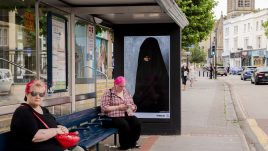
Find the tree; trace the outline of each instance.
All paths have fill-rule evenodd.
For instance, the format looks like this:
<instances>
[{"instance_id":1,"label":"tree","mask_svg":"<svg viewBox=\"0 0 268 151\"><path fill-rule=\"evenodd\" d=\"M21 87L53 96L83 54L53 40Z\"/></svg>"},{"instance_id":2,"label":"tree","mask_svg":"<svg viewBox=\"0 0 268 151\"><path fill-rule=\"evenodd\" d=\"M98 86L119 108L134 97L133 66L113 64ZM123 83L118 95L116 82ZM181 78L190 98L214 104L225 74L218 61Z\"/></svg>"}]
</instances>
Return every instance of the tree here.
<instances>
[{"instance_id":1,"label":"tree","mask_svg":"<svg viewBox=\"0 0 268 151\"><path fill-rule=\"evenodd\" d=\"M264 22L262 25L265 29L265 34L268 39L268 21Z\"/></svg>"},{"instance_id":2,"label":"tree","mask_svg":"<svg viewBox=\"0 0 268 151\"><path fill-rule=\"evenodd\" d=\"M204 62L206 57L206 53L196 44L196 45L193 46L195 47L190 48L191 55L190 56L190 62L195 63L200 63Z\"/></svg>"},{"instance_id":3,"label":"tree","mask_svg":"<svg viewBox=\"0 0 268 151\"><path fill-rule=\"evenodd\" d=\"M176 0L176 2L186 16L189 22L189 25L184 28L182 32L182 47L185 48L198 43L207 38L211 31L212 31L214 24L214 18L212 10L216 5L216 4L215 0Z\"/></svg>"}]
</instances>

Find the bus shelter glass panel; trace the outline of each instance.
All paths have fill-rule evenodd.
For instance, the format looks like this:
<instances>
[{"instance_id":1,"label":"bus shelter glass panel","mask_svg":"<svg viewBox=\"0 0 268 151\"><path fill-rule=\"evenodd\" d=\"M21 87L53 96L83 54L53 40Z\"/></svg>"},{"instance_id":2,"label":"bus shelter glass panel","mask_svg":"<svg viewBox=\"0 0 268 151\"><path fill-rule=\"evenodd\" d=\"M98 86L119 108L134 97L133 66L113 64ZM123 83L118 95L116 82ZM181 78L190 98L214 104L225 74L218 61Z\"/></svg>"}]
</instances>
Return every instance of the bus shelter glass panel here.
<instances>
[{"instance_id":1,"label":"bus shelter glass panel","mask_svg":"<svg viewBox=\"0 0 268 151\"><path fill-rule=\"evenodd\" d=\"M70 96L69 87L68 83L69 79L68 66L69 62L68 58L69 58L69 34L67 34L70 30L70 13L66 12L56 9L48 5L41 3L39 6L39 22L40 52L40 56L41 55L39 64L40 70L40 78L47 83L52 79L52 81L56 79L60 79L64 78L66 85L64 83L63 89L57 85L57 80L53 85L55 89L52 89L52 86L48 87L47 94L45 98L51 101L57 101L57 98L63 97ZM70 113L71 109L71 104L63 102L63 104L50 108L53 113L57 115L61 115ZM66 77L62 77L58 78L56 76L62 74L55 74L55 66L49 66L49 64L54 64L59 66L60 58L64 58L64 67L64 71L62 71ZM60 47L63 51L60 53L54 49L53 43L51 43L51 40L54 40L57 39L59 43ZM57 31L61 31L61 36L55 36L56 29L58 29ZM52 27L56 26L54 22L61 27L55 28ZM55 60L55 55L58 59ZM64 28L60 30L57 28ZM54 55L52 58L51 55ZM52 72L52 74L48 74Z\"/></svg>"},{"instance_id":2,"label":"bus shelter glass panel","mask_svg":"<svg viewBox=\"0 0 268 151\"><path fill-rule=\"evenodd\" d=\"M78 18L76 18L75 29L75 91L76 95L86 95L90 93L94 93L95 91L94 67L94 36L95 38L94 26ZM81 110L86 108L93 107L95 99L90 99L90 98L85 100L77 102L76 103L76 108L77 110Z\"/></svg>"},{"instance_id":3,"label":"bus shelter glass panel","mask_svg":"<svg viewBox=\"0 0 268 151\"><path fill-rule=\"evenodd\" d=\"M35 20L34 1L26 3L14 2L8 3L9 7L4 7L7 5L5 1L1 1L0 4L0 62L0 106L5 106L19 103L23 102L24 94L24 87L25 83L29 81L35 76L36 68L36 49L35 37L36 39L35 30ZM20 5L20 8L15 6Z\"/></svg>"}]
</instances>

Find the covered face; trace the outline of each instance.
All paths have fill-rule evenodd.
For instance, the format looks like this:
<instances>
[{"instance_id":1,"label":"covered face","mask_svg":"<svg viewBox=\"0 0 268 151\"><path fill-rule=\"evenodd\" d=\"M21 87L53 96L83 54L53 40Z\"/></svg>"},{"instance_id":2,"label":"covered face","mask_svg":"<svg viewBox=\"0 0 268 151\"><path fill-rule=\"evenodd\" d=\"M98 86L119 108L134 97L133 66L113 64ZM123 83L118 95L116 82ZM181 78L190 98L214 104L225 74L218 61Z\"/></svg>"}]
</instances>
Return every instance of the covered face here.
<instances>
[{"instance_id":1,"label":"covered face","mask_svg":"<svg viewBox=\"0 0 268 151\"><path fill-rule=\"evenodd\" d=\"M168 75L160 49L157 39L152 37L148 37L150 38L145 39L140 48L136 78L136 83L135 92L133 97L134 101L138 108L137 111L140 112L152 112L169 111L169 79Z\"/></svg>"}]
</instances>

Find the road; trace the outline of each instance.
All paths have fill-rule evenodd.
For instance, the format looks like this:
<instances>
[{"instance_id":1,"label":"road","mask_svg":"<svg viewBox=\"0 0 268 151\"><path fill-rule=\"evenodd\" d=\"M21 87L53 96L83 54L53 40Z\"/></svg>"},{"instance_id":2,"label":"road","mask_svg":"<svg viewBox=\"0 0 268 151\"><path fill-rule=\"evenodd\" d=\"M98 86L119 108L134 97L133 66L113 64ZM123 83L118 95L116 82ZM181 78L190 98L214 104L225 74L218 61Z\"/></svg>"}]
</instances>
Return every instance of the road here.
<instances>
[{"instance_id":1,"label":"road","mask_svg":"<svg viewBox=\"0 0 268 151\"><path fill-rule=\"evenodd\" d=\"M264 84L258 85L251 84L250 80L245 81L241 80L239 75L231 75L227 77L219 77L219 80L223 80L228 82L233 86L233 90L235 91L239 98L244 108L247 118L251 118L258 119L268 118L268 109L267 111L268 103L268 92L267 94L268 88L268 84Z\"/></svg>"},{"instance_id":2,"label":"road","mask_svg":"<svg viewBox=\"0 0 268 151\"><path fill-rule=\"evenodd\" d=\"M221 80L228 84L231 88L231 90L233 94L233 99L240 109L240 113L241 113L246 124L245 123L244 127L250 127L248 128L251 132L250 140L254 142L258 141L257 146L257 150L268 150L268 94L267 92L268 88L268 84L263 84L257 85L251 84L250 80L245 81L241 80L240 79L240 75L229 75L226 77L218 77L218 80ZM247 133L249 132L244 132Z\"/></svg>"}]
</instances>

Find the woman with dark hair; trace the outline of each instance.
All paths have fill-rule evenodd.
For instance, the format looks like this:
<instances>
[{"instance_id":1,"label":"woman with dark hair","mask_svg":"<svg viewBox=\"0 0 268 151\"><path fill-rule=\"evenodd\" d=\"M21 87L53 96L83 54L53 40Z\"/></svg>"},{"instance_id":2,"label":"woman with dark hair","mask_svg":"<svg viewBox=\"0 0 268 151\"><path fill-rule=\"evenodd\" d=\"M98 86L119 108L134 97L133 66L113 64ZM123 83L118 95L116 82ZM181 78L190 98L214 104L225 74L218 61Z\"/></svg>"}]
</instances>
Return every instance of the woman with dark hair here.
<instances>
[{"instance_id":1,"label":"woman with dark hair","mask_svg":"<svg viewBox=\"0 0 268 151\"><path fill-rule=\"evenodd\" d=\"M135 92L133 98L135 103L138 107L136 112L165 112L169 111L169 79L167 70L164 63L163 59L157 39L152 37L148 37L150 38L145 39L140 48L136 78L136 83Z\"/></svg>"},{"instance_id":2,"label":"woman with dark hair","mask_svg":"<svg viewBox=\"0 0 268 151\"><path fill-rule=\"evenodd\" d=\"M183 91L187 89L186 88L187 77L189 73L189 69L186 64L187 63L184 63L181 68L181 77L183 86L182 89Z\"/></svg>"}]
</instances>

